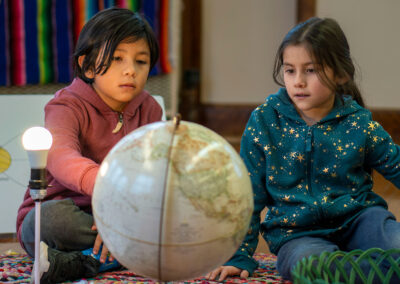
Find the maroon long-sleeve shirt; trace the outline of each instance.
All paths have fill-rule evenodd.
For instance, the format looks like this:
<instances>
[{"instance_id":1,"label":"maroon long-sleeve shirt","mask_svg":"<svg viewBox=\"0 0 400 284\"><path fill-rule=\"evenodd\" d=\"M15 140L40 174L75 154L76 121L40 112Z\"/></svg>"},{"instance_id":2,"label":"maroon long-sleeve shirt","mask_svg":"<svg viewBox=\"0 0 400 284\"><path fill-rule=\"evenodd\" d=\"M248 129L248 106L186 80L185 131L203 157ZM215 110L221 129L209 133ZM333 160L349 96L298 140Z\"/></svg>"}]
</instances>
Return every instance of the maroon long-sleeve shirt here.
<instances>
[{"instance_id":1,"label":"maroon long-sleeve shirt","mask_svg":"<svg viewBox=\"0 0 400 284\"><path fill-rule=\"evenodd\" d=\"M146 124L161 120L162 110L154 98L144 91L127 104L122 113L115 112L100 98L90 85L77 78L69 86L58 91L53 98L45 107L45 126L51 133L53 137L53 143L48 155L47 164L49 188L47 190L47 195L44 201L71 198L82 210L91 211L91 198L97 173L101 163L113 146L123 137L135 129ZM23 202L18 210L17 223L17 236L20 241L21 225L26 215L34 206L34 202L30 196L29 187L25 194ZM118 132L113 133L117 123L122 119L122 127Z\"/></svg>"}]
</instances>

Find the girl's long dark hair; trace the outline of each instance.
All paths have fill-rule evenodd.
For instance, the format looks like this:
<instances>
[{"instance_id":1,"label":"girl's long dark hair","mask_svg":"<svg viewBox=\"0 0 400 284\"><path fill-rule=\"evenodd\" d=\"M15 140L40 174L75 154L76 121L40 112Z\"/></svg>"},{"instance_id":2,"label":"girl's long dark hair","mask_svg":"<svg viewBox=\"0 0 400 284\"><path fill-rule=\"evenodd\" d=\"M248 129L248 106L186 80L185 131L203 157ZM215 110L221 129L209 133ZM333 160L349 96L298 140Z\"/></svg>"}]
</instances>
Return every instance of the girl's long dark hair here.
<instances>
[{"instance_id":1,"label":"girl's long dark hair","mask_svg":"<svg viewBox=\"0 0 400 284\"><path fill-rule=\"evenodd\" d=\"M273 76L274 81L279 85L284 86L281 71L283 63L283 54L286 47L290 45L304 45L307 49L314 62L319 68L316 69L318 75L325 84L337 94L344 94L351 95L358 104L364 107L365 105L359 89L354 80L355 68L350 53L349 45L345 35L338 23L333 19L327 18L323 19L315 17L297 25L292 29L288 33L283 40L277 52L274 65ZM346 83L340 84L328 79L323 67L331 68L336 78L343 78Z\"/></svg>"}]
</instances>

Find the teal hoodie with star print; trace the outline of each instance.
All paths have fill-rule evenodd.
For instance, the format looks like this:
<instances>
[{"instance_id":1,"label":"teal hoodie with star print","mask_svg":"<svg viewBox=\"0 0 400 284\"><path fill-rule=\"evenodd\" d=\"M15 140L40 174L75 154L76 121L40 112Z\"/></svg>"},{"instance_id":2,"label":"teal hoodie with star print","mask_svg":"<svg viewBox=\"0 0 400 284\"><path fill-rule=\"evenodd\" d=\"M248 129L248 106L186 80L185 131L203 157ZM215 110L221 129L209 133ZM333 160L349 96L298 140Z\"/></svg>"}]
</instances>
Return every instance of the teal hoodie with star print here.
<instances>
[{"instance_id":1,"label":"teal hoodie with star print","mask_svg":"<svg viewBox=\"0 0 400 284\"><path fill-rule=\"evenodd\" d=\"M312 126L308 126L293 106L285 88L281 88L277 93L268 97L265 102L253 111L242 137L240 153L248 169L254 192L254 211L248 234L236 253L225 265L232 265L252 273L257 267L257 263L252 257L257 246L259 232L264 237L272 253L276 254L282 245L289 240L305 236L323 237L336 233L348 225L365 209L372 206L382 206L387 208L387 203L382 198L372 191L373 183L370 169L375 169L396 186L400 188L400 147L393 142L390 136L377 122L373 121L370 111L360 106L349 96L336 97L334 108L326 117ZM269 209L264 221L260 224L260 213L265 207Z\"/></svg>"}]
</instances>

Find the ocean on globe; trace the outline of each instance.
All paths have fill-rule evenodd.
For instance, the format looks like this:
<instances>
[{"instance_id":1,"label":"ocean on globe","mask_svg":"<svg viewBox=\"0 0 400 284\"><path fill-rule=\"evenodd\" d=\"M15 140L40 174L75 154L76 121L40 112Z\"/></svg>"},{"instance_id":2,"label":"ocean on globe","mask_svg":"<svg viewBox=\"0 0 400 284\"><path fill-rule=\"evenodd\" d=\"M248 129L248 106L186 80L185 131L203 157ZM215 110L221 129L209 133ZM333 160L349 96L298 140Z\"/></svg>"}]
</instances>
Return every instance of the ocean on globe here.
<instances>
[{"instance_id":1,"label":"ocean on globe","mask_svg":"<svg viewBox=\"0 0 400 284\"><path fill-rule=\"evenodd\" d=\"M139 128L127 135L110 151L101 165L96 181L92 201L93 213L98 230L105 244L114 256L121 264L137 274L162 281L173 281L191 279L202 276L226 262L236 251L247 233L253 209L253 196L251 184L246 167L234 148L221 136L207 128L195 123L174 120L154 123Z\"/></svg>"}]
</instances>

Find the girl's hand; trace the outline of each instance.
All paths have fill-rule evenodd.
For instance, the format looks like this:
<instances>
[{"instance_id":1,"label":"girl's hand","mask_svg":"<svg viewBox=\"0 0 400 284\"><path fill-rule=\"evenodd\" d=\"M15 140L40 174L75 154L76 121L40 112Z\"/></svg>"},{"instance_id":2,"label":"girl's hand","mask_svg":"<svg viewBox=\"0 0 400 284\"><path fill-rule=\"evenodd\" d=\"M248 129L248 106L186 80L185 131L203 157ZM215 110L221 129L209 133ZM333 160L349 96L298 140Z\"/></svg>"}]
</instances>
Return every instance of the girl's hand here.
<instances>
[{"instance_id":1,"label":"girl's hand","mask_svg":"<svg viewBox=\"0 0 400 284\"><path fill-rule=\"evenodd\" d=\"M113 261L114 259L112 255L110 254L108 249L103 242L101 237L98 233L94 244L93 251L94 254L97 255L99 251L102 244L103 244L101 253L100 260L101 263L105 263L108 256L109 261ZM97 230L97 229L96 225L93 225L91 229L95 231Z\"/></svg>"},{"instance_id":2,"label":"girl's hand","mask_svg":"<svg viewBox=\"0 0 400 284\"><path fill-rule=\"evenodd\" d=\"M232 266L220 266L220 267L207 274L206 277L209 280L215 280L218 275L219 275L219 277L218 281L222 281L226 279L229 276L240 276L240 278L246 278L249 276L249 272L247 270L243 270L239 268Z\"/></svg>"}]
</instances>

